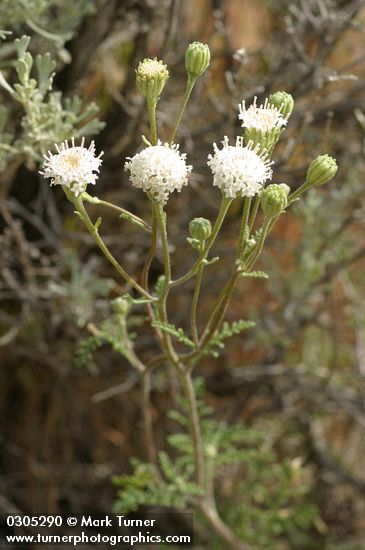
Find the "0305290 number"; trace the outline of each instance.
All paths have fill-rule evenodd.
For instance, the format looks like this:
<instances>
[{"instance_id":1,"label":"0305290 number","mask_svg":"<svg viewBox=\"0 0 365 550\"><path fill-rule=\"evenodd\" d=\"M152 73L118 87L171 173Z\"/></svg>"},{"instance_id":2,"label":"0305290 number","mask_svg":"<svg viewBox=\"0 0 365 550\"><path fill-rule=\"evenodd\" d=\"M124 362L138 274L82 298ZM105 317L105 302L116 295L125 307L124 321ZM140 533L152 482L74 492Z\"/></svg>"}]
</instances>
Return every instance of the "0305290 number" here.
<instances>
[{"instance_id":1,"label":"0305290 number","mask_svg":"<svg viewBox=\"0 0 365 550\"><path fill-rule=\"evenodd\" d=\"M58 515L54 516L46 515L35 516L31 516L23 515L25 516L15 515L8 515L6 520L7 525L11 527L49 527L56 526L58 527L62 525L62 517Z\"/></svg>"}]
</instances>

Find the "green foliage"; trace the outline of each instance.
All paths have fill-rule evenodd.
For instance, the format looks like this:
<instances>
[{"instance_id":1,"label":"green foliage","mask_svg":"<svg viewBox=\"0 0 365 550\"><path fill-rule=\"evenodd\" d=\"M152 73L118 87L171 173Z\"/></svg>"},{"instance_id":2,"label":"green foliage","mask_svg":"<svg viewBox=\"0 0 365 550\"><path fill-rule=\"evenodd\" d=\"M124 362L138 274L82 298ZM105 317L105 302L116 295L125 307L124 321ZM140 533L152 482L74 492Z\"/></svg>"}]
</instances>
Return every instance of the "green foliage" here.
<instances>
[{"instance_id":1,"label":"green foliage","mask_svg":"<svg viewBox=\"0 0 365 550\"><path fill-rule=\"evenodd\" d=\"M95 306L101 306L100 300L107 297L113 288L115 283L112 279L104 278L99 277L93 273L94 262L81 263L76 255L72 253L68 253L63 257L67 268L67 280L63 280L62 284L54 281L49 282L49 287L55 300L61 298L64 308L64 315L69 319L76 323L78 327L83 327L92 317L95 310Z\"/></svg>"},{"instance_id":2,"label":"green foliage","mask_svg":"<svg viewBox=\"0 0 365 550\"><path fill-rule=\"evenodd\" d=\"M186 507L190 498L201 494L201 489L194 483L187 479L186 470L182 465L172 461L166 453L161 452L159 455L159 465L165 477L166 481L161 481L156 478L154 465L142 463L136 459L132 459L131 463L133 467L133 474L113 477L113 482L119 487L118 496L113 508L116 513L121 512L126 513L136 511L141 506L161 506L161 507L182 509Z\"/></svg>"},{"instance_id":3,"label":"green foliage","mask_svg":"<svg viewBox=\"0 0 365 550\"><path fill-rule=\"evenodd\" d=\"M173 324L156 321L151 325L170 335L174 337L179 341L187 346L191 348L195 348L195 344L184 332L182 328L176 328Z\"/></svg>"},{"instance_id":4,"label":"green foliage","mask_svg":"<svg viewBox=\"0 0 365 550\"><path fill-rule=\"evenodd\" d=\"M289 548L316 548L314 539L312 539L310 531L317 514L317 507L309 485L304 482L295 462L285 459L280 462L275 455L261 451L244 465L244 481L238 481L237 494L240 494L240 500L227 501L223 499L221 503L222 507L222 515L227 523L233 526L238 536L259 550L267 548L280 549L284 541L289 544Z\"/></svg>"},{"instance_id":5,"label":"green foliage","mask_svg":"<svg viewBox=\"0 0 365 550\"><path fill-rule=\"evenodd\" d=\"M94 354L96 350L102 346L104 342L102 337L98 336L91 336L83 340L80 340L75 356L75 367L80 368L85 366L91 361Z\"/></svg>"},{"instance_id":6,"label":"green foliage","mask_svg":"<svg viewBox=\"0 0 365 550\"><path fill-rule=\"evenodd\" d=\"M10 102L2 106L0 114L0 167L4 168L7 163L16 157L21 155L40 162L44 153L55 143L60 143L66 139L96 134L104 125L94 117L99 108L92 102L83 109L81 100L76 96L62 100L62 94L52 90L53 77L55 73L56 63L51 57L49 53L39 54L35 57L28 51L30 36L23 36L13 42L16 54L16 58L13 64L15 68L17 80L12 79L12 71L10 66L0 71L0 86L8 93ZM14 135L6 130L10 116L16 104L20 104L22 111L19 135Z\"/></svg>"},{"instance_id":7,"label":"green foliage","mask_svg":"<svg viewBox=\"0 0 365 550\"><path fill-rule=\"evenodd\" d=\"M164 275L160 275L157 280L155 287L155 293L157 297L160 297L162 294L165 282L165 277Z\"/></svg>"},{"instance_id":8,"label":"green foliage","mask_svg":"<svg viewBox=\"0 0 365 550\"><path fill-rule=\"evenodd\" d=\"M85 366L91 359L95 351L103 345L106 344L110 345L112 349L130 361L130 356L131 350L130 345L134 335L127 333L126 320L119 315L113 313L109 318L103 321L99 327L94 327L98 334L80 341L79 346L77 349L75 359L75 366L80 367Z\"/></svg>"},{"instance_id":9,"label":"green foliage","mask_svg":"<svg viewBox=\"0 0 365 550\"><path fill-rule=\"evenodd\" d=\"M39 38L41 42L46 42L48 48L53 47L58 56L65 62L70 62L70 57L68 52L65 48L65 43L72 38L77 27L84 17L94 12L95 8L95 0L52 0L2 0L0 4L0 26L4 29L11 29L17 34L31 31Z\"/></svg>"},{"instance_id":10,"label":"green foliage","mask_svg":"<svg viewBox=\"0 0 365 550\"><path fill-rule=\"evenodd\" d=\"M210 354L217 358L219 354L219 350L225 347L224 341L232 336L240 334L242 331L247 330L254 327L255 323L249 320L239 320L232 323L224 322L221 331L217 332L212 338L207 345L204 350L204 355Z\"/></svg>"},{"instance_id":11,"label":"green foliage","mask_svg":"<svg viewBox=\"0 0 365 550\"><path fill-rule=\"evenodd\" d=\"M93 335L86 338L80 341L75 354L75 367L83 367L91 360L95 351L104 345L108 345L116 352L126 359L134 366L136 359L133 348L133 341L137 334L128 330L139 326L144 322L144 318L140 315L131 315L130 307L122 307L122 303L117 300L111 301L107 317L97 325L93 324L92 327ZM144 300L134 300L130 295L126 294L121 297L126 304L131 306L136 303L138 304L147 302Z\"/></svg>"},{"instance_id":12,"label":"green foliage","mask_svg":"<svg viewBox=\"0 0 365 550\"><path fill-rule=\"evenodd\" d=\"M196 379L193 384L197 395L204 451L207 469L207 480L218 484L227 468L236 474L238 480L233 493L240 496L238 501L233 497L221 497L218 502L223 517L233 528L238 536L252 544L253 548L261 550L265 548L281 548L283 540L290 541L294 547L311 542L308 532L317 513L309 487L303 480L300 461L290 459L278 461L278 457L269 448L267 434L259 430L252 429L240 422L231 425L212 418L212 409L204 404L202 379ZM114 507L115 511L125 513L138 510L142 506L160 506L168 508L187 508L201 492L194 482L194 453L189 428L188 402L182 397L177 399L179 410L170 411L169 415L181 428L168 437L169 451L159 453L159 469L162 477L157 477L155 467L132 459L133 474L115 477L113 481L120 488ZM219 550L222 541L213 541L211 547ZM198 521L205 521L198 516Z\"/></svg>"}]
</instances>

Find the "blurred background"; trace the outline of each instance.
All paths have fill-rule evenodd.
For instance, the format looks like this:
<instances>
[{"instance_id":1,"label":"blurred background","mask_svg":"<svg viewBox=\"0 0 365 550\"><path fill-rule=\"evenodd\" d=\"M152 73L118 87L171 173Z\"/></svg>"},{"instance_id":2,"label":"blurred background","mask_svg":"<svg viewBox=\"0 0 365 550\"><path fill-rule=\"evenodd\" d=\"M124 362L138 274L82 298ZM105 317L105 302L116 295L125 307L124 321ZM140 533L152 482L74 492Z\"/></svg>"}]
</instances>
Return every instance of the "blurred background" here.
<instances>
[{"instance_id":1,"label":"blurred background","mask_svg":"<svg viewBox=\"0 0 365 550\"><path fill-rule=\"evenodd\" d=\"M218 485L227 522L235 524L235 510L245 494L246 504L261 508L268 539L263 538L259 549L365 549L365 295L364 180L365 94L365 1L353 0L134 0L0 0L0 25L1 33L0 56L0 204L1 208L0 279L0 406L1 410L0 512L110 512L116 493L110 477L130 471L129 461L132 456L146 457L142 431L140 384L129 364L107 345L86 356L78 346L110 312L110 300L128 290L105 261L73 212L60 187L51 189L37 172L43 153L55 143L74 136L94 136L97 150L104 150L102 172L96 188L89 191L149 219L149 204L142 192L131 187L122 164L142 146L141 135L149 132L145 104L135 88L135 69L141 59L156 56L167 63L171 75L159 103L157 119L160 139L168 139L185 87L184 50L193 39L208 43L212 53L211 67L197 84L177 136L194 169L189 188L170 199L167 209L174 270L178 276L194 261L194 252L186 242L188 223L195 215L214 219L221 195L211 184L205 161L214 143L241 133L237 117L238 102L264 98L278 89L292 93L296 109L274 154L275 180L297 188L303 181L308 163L319 154L329 153L337 159L340 171L329 185L312 191L283 217L269 239L259 268L270 272L270 279L241 281L227 316L232 321L241 317L255 320L258 328L232 340L218 359L204 359L197 372L205 381L207 403L214 406L216 417L265 431L265 445L273 452L266 470L273 475L246 482L247 466L222 470ZM110 248L134 274L140 273L148 246L148 235L103 209L103 233ZM222 260L207 271L199 313L203 321L226 278L239 229L240 211L232 208L215 251ZM169 387L157 373L152 386L153 420L159 448L165 448L166 435L175 429L165 412L172 406ZM48 53L33 65L31 75L41 68L45 84L34 99L27 92L32 85L22 75L16 60L25 56L23 34L32 37L27 47L33 59ZM171 309L176 326L186 327L193 284L173 293ZM158 350L146 322L138 328L137 352L147 359ZM292 492L283 500L278 498L285 464L290 464ZM47 92L47 70L55 60L54 92ZM151 282L162 272L159 256L152 266ZM94 205L89 211L95 217L102 213Z\"/></svg>"}]
</instances>

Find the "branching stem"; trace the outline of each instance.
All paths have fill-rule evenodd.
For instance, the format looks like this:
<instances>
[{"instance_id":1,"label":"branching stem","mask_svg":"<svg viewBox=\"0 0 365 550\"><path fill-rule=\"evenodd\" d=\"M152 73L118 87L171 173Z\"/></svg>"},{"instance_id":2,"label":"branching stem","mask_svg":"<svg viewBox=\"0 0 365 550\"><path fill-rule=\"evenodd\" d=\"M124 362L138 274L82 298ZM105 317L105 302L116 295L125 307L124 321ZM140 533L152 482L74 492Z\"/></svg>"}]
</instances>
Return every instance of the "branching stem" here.
<instances>
[{"instance_id":1,"label":"branching stem","mask_svg":"<svg viewBox=\"0 0 365 550\"><path fill-rule=\"evenodd\" d=\"M93 204L101 205L109 208L114 210L119 213L121 217L127 220L140 227L146 231L151 233L151 228L148 223L139 217L134 214L123 208L103 200L99 199L98 197L92 196L85 192L82 195L82 199L86 202Z\"/></svg>"},{"instance_id":2,"label":"branching stem","mask_svg":"<svg viewBox=\"0 0 365 550\"><path fill-rule=\"evenodd\" d=\"M227 198L223 197L218 215L212 230L212 232L198 258L192 267L185 275L174 281L170 281L170 287L178 286L184 283L194 276L198 270L202 261L206 259L211 248L215 240L222 225L230 205L232 203L232 199Z\"/></svg>"},{"instance_id":3,"label":"branching stem","mask_svg":"<svg viewBox=\"0 0 365 550\"><path fill-rule=\"evenodd\" d=\"M72 197L71 199L78 213L80 218L83 222L91 235L107 259L128 284L129 284L145 298L151 300L155 298L146 291L128 274L111 253L99 234L98 228L93 224L86 211L82 201L81 197Z\"/></svg>"}]
</instances>

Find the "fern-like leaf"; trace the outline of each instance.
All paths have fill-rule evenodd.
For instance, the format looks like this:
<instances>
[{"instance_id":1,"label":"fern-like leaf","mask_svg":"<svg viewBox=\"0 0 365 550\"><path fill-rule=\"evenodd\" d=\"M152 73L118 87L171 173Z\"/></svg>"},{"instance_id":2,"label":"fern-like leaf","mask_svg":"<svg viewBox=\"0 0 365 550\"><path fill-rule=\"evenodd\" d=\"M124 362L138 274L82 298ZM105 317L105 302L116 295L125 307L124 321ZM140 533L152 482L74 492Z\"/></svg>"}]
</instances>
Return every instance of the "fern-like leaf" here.
<instances>
[{"instance_id":1,"label":"fern-like leaf","mask_svg":"<svg viewBox=\"0 0 365 550\"><path fill-rule=\"evenodd\" d=\"M103 338L93 335L79 342L79 346L76 352L75 361L75 366L78 368L84 367L92 358L95 351L100 348L103 344Z\"/></svg>"},{"instance_id":2,"label":"fern-like leaf","mask_svg":"<svg viewBox=\"0 0 365 550\"><path fill-rule=\"evenodd\" d=\"M175 337L179 341L183 343L188 347L195 348L194 342L185 334L182 328L178 328L174 325L169 323L165 323L156 321L151 325L170 335Z\"/></svg>"},{"instance_id":3,"label":"fern-like leaf","mask_svg":"<svg viewBox=\"0 0 365 550\"><path fill-rule=\"evenodd\" d=\"M224 341L230 337L240 334L242 331L247 330L254 327L255 323L249 320L240 320L232 323L225 322L220 332L219 332L214 335L204 351L204 355L210 354L216 357L219 355L219 350L225 347Z\"/></svg>"},{"instance_id":4,"label":"fern-like leaf","mask_svg":"<svg viewBox=\"0 0 365 550\"><path fill-rule=\"evenodd\" d=\"M269 275L266 272L262 271L252 271L250 272L244 271L240 273L240 277L253 278L269 279Z\"/></svg>"}]
</instances>

